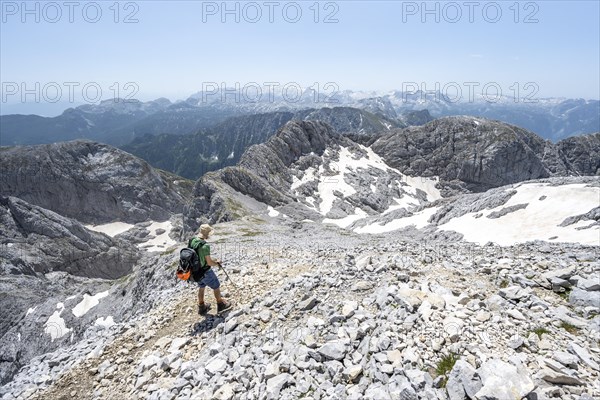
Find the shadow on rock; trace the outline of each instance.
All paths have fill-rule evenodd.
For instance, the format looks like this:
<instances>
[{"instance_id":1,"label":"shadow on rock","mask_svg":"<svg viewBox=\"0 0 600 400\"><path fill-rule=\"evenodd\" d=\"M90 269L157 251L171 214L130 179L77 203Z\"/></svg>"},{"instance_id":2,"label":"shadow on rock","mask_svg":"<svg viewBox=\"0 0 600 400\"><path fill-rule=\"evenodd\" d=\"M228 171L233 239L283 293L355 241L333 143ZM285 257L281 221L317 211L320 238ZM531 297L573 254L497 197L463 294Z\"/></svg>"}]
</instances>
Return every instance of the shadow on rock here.
<instances>
[{"instance_id":1,"label":"shadow on rock","mask_svg":"<svg viewBox=\"0 0 600 400\"><path fill-rule=\"evenodd\" d=\"M205 332L209 332L225 321L225 317L226 313L219 315L207 315L204 320L197 322L194 324L190 333L191 336L196 336L201 334Z\"/></svg>"}]
</instances>

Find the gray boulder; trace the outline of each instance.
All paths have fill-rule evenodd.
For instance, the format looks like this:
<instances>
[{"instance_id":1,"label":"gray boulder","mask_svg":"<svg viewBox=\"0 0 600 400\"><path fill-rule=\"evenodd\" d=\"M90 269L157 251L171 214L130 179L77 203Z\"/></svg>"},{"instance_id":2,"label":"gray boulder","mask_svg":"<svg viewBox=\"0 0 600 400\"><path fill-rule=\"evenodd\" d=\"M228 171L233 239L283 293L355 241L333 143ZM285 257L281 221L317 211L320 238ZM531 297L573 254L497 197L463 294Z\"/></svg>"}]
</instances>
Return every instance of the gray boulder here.
<instances>
[{"instance_id":1,"label":"gray boulder","mask_svg":"<svg viewBox=\"0 0 600 400\"><path fill-rule=\"evenodd\" d=\"M482 383L480 378L475 369L467 362L462 360L458 360L450 373L446 385L447 392L450 400L463 400L469 398L474 398L475 394L482 388Z\"/></svg>"},{"instance_id":2,"label":"gray boulder","mask_svg":"<svg viewBox=\"0 0 600 400\"><path fill-rule=\"evenodd\" d=\"M569 293L569 302L577 306L586 307L593 307L600 308L600 291L587 291L576 287Z\"/></svg>"}]
</instances>

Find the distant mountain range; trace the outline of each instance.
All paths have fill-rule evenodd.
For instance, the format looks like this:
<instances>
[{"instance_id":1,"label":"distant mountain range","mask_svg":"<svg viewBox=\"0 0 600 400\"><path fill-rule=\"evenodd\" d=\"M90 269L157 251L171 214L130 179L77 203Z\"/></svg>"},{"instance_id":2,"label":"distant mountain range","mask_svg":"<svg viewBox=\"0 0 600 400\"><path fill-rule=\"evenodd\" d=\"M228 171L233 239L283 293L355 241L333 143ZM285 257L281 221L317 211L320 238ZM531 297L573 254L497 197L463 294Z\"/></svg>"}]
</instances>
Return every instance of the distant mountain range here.
<instances>
[{"instance_id":1,"label":"distant mountain range","mask_svg":"<svg viewBox=\"0 0 600 400\"><path fill-rule=\"evenodd\" d=\"M384 119L393 126L403 126L427 123L429 119L418 117L426 110L435 118L444 116L467 115L499 120L525 128L549 140L556 141L572 136L600 131L600 102L596 100L570 99L543 99L530 103L520 102L516 103L509 98L501 98L494 104L479 96L471 101L456 102L440 93L406 92L397 91L385 93L345 91L325 96L307 90L296 99L277 94L273 96L263 95L259 101L251 101L243 96L223 95L219 93L196 93L184 101L173 102L164 98L146 102L134 100L122 101L107 100L95 105L89 104L65 110L61 115L54 117L14 114L0 116L0 145L42 144L83 138L118 146L125 145L141 137L160 134L187 135L215 127L229 118L262 113L279 112L306 113L310 110L349 107L361 109Z\"/></svg>"},{"instance_id":2,"label":"distant mountain range","mask_svg":"<svg viewBox=\"0 0 600 400\"><path fill-rule=\"evenodd\" d=\"M373 114L364 110L347 107L337 107L335 108L307 109L293 112L281 111L232 117L214 126L194 134L184 135L163 134L154 136L150 135L139 137L129 144L121 148L149 162L152 166L169 171L189 179L197 179L205 173L236 164L244 152L252 145L264 142L289 121L294 120L320 120L328 123L337 131L358 141L367 142L374 139L377 135L387 133L390 129L408 126L402 119L391 119ZM411 123L431 120L431 116L425 111L418 113L409 113L401 118Z\"/></svg>"}]
</instances>

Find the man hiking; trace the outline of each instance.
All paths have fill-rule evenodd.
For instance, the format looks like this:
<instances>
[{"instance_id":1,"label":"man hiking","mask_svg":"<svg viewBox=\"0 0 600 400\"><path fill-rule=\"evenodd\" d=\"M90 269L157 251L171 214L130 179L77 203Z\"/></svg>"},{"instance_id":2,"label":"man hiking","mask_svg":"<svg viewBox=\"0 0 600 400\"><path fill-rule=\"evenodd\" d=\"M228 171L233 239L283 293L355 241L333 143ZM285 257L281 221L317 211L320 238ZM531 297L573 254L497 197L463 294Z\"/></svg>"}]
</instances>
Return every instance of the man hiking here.
<instances>
[{"instance_id":1,"label":"man hiking","mask_svg":"<svg viewBox=\"0 0 600 400\"><path fill-rule=\"evenodd\" d=\"M217 302L217 312L219 313L228 310L232 307L231 303L227 301L221 296L220 289L220 282L217 276L211 267L219 265L219 260L210 258L210 246L206 241L214 230L209 224L202 224L196 236L190 239L188 243L188 247L194 249L197 253L200 260L201 264L205 266L206 271L202 279L197 283L199 288L198 293L198 313L205 316L212 306L204 302L205 287L207 286L213 289L215 298Z\"/></svg>"}]
</instances>

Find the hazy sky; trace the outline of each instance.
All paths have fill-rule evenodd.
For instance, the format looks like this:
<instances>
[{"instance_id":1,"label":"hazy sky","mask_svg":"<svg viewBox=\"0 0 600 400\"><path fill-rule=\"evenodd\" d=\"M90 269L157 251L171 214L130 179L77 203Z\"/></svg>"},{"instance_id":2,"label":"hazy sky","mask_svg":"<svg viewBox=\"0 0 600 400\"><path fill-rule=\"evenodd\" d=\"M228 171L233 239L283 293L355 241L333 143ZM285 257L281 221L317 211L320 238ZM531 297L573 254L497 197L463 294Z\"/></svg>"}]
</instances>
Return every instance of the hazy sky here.
<instances>
[{"instance_id":1,"label":"hazy sky","mask_svg":"<svg viewBox=\"0 0 600 400\"><path fill-rule=\"evenodd\" d=\"M186 98L208 82L228 85L271 82L282 84L296 82L304 86L334 82L340 90L400 90L405 84L425 82L428 90L454 82L497 83L507 95L518 86L523 91L527 82L534 82L539 91L537 97L580 97L597 100L600 96L599 25L600 14L599 1L473 2L428 2L424 11L422 2L381 1L291 2L282 1L228 2L227 7L232 13L224 15L222 2L183 1L77 2L67 5L63 2L28 2L25 11L21 1L2 1L1 54L2 107L17 102L24 87L60 103L69 101L69 86L79 98L85 84L91 97L99 86L105 99L112 97L118 86L121 97L137 91L134 97L147 100L163 96L173 100ZM54 94L58 85L63 95ZM25 99L34 102L34 94Z\"/></svg>"}]
</instances>

